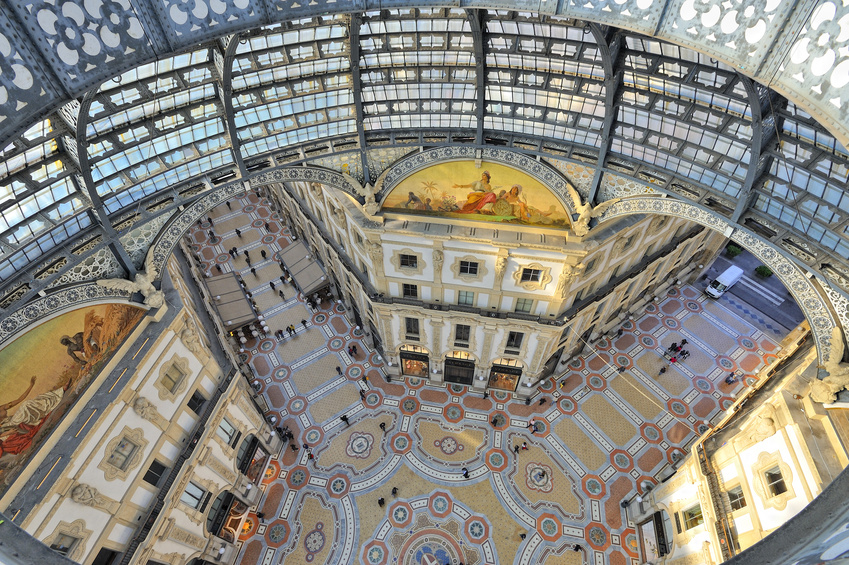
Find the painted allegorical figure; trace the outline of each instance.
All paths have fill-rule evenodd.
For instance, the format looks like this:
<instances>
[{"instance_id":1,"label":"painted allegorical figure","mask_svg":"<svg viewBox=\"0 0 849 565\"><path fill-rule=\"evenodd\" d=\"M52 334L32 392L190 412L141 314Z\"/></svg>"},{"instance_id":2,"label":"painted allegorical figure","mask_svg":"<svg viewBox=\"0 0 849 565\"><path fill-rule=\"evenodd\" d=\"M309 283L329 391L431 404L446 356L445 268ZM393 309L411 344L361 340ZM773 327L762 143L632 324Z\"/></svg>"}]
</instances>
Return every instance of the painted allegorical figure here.
<instances>
[{"instance_id":1,"label":"painted allegorical figure","mask_svg":"<svg viewBox=\"0 0 849 565\"><path fill-rule=\"evenodd\" d=\"M28 447L46 417L58 406L71 383L69 378L59 388L43 393L30 399L27 398L35 384L37 378L33 376L28 387L20 397L0 406L0 450L0 455L7 453L19 453ZM13 414L9 416L9 410L17 407Z\"/></svg>"},{"instance_id":2,"label":"painted allegorical figure","mask_svg":"<svg viewBox=\"0 0 849 565\"><path fill-rule=\"evenodd\" d=\"M483 171L481 175L481 180L466 184L454 184L453 188L471 188L472 192L468 194L466 204L457 212L462 213L478 213L491 214L491 208L497 199L491 185L491 174L487 171Z\"/></svg>"}]
</instances>

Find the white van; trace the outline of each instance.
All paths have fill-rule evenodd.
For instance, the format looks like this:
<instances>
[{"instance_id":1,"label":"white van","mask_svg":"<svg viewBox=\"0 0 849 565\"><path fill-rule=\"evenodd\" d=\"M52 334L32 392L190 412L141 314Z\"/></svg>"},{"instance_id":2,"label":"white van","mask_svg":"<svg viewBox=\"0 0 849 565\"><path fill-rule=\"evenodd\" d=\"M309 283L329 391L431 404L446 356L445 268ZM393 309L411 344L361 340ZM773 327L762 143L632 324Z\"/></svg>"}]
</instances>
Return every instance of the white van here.
<instances>
[{"instance_id":1,"label":"white van","mask_svg":"<svg viewBox=\"0 0 849 565\"><path fill-rule=\"evenodd\" d=\"M736 266L730 266L707 286L705 292L709 297L718 298L727 290L742 278L744 271L740 268Z\"/></svg>"}]
</instances>

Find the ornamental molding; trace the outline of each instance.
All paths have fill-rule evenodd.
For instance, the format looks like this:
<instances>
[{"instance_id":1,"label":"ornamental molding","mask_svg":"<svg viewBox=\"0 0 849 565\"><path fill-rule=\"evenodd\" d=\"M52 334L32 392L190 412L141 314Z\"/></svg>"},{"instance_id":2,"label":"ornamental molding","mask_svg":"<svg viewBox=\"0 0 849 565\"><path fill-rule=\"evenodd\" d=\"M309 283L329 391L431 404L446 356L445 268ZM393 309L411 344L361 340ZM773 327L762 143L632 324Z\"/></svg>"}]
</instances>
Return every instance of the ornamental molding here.
<instances>
[{"instance_id":1,"label":"ornamental molding","mask_svg":"<svg viewBox=\"0 0 849 565\"><path fill-rule=\"evenodd\" d=\"M791 258L787 252L760 237L751 231L731 222L718 214L690 203L671 198L641 197L625 198L611 207L599 218L599 223L609 220L634 214L658 214L679 217L712 229L737 242L754 255L778 277L794 298L808 321L817 347L820 362L824 363L830 356L831 351L832 329L839 324L832 315L830 310L838 311L838 304L829 304L825 301L832 297L820 293L806 272L801 269Z\"/></svg>"},{"instance_id":2,"label":"ornamental molding","mask_svg":"<svg viewBox=\"0 0 849 565\"><path fill-rule=\"evenodd\" d=\"M67 558L73 560L79 560L85 555L87 543L94 531L86 528L87 524L82 518L69 523L61 520L49 537L42 542L46 545L49 546L56 542L59 535L66 535L77 539L66 555Z\"/></svg>"},{"instance_id":3,"label":"ornamental molding","mask_svg":"<svg viewBox=\"0 0 849 565\"><path fill-rule=\"evenodd\" d=\"M831 346L831 330L837 323L830 311L839 312L839 304L825 302L832 295L823 296L807 277L807 273L795 264L787 252L750 231L709 210L671 197L643 196L630 196L611 206L599 218L599 222L634 214L658 214L679 217L713 229L735 240L756 256L775 273L797 302L810 324L821 361L829 358ZM251 184L258 186L283 182L303 181L327 184L356 197L350 184L341 173L308 167L292 167L262 172L250 177L250 183L241 180L226 184L204 195L173 218L162 231L152 247L151 260L158 273L163 273L165 262L181 238L198 219L206 216L208 210L245 191ZM528 156L498 148L483 148L480 158L520 168L538 179L559 196L569 212L575 214L574 205L567 193L568 182L557 169ZM405 157L386 171L382 191L385 195L404 178L419 169L444 160L477 158L474 148L453 146L433 149ZM23 326L15 325L16 312L0 324L0 343L10 335L7 326L15 331ZM76 290L70 289L36 301L21 309L33 312L36 304L46 300L60 300L60 295ZM500 285L506 265L500 258L496 265L496 288Z\"/></svg>"},{"instance_id":4,"label":"ornamental molding","mask_svg":"<svg viewBox=\"0 0 849 565\"><path fill-rule=\"evenodd\" d=\"M138 307L144 308L141 304L130 302L130 292L102 287L94 282L90 282L52 293L45 297L38 298L5 317L0 323L0 345L34 323L45 321L64 312L77 309L84 305L92 303L123 303Z\"/></svg>"}]
</instances>

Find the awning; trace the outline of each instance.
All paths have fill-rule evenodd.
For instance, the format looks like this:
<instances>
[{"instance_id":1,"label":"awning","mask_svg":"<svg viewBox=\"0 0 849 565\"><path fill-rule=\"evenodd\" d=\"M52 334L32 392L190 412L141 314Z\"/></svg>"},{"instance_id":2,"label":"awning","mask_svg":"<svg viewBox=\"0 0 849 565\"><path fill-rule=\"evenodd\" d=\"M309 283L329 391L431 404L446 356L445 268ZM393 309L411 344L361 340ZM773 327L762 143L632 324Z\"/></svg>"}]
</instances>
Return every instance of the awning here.
<instances>
[{"instance_id":1,"label":"awning","mask_svg":"<svg viewBox=\"0 0 849 565\"><path fill-rule=\"evenodd\" d=\"M280 254L281 259L292 277L295 285L305 296L309 296L324 287L330 284L319 263L311 256L308 247L300 240L287 246Z\"/></svg>"},{"instance_id":2,"label":"awning","mask_svg":"<svg viewBox=\"0 0 849 565\"><path fill-rule=\"evenodd\" d=\"M256 314L251 305L244 290L237 279L236 274L232 272L205 279L206 284L213 299L213 304L226 330L231 331L250 323L257 321Z\"/></svg>"}]
</instances>

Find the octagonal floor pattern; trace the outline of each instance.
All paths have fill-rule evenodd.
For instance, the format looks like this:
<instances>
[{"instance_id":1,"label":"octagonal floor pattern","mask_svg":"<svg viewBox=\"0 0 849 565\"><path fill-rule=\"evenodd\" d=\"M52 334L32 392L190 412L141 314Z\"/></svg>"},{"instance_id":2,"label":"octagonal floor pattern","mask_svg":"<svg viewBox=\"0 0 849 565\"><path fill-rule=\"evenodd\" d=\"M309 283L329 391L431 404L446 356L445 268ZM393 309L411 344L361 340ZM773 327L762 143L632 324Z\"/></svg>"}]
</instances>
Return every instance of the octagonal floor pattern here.
<instances>
[{"instance_id":1,"label":"octagonal floor pattern","mask_svg":"<svg viewBox=\"0 0 849 565\"><path fill-rule=\"evenodd\" d=\"M777 354L780 336L768 335L692 287L674 288L639 319L625 322L618 338L597 340L584 354L559 367L557 380L548 380L529 405L506 392L492 391L487 398L463 385L434 386L416 378L387 382L379 355L365 347L360 330L353 328L342 305L326 303L313 311L293 287L281 282L277 253L292 241L276 214L253 193L212 212L212 227L205 221L190 234L205 271L239 271L272 330L268 337L246 342L241 357L251 366L272 415L295 433L296 452L287 447L269 466L262 484L263 496L244 521L238 562L247 565L339 564L400 565L588 564L637 565L638 540L620 503L656 485L655 474L684 455L684 449L732 402L731 393L754 382L752 376L729 386L724 380L730 371L754 373ZM691 356L671 365L663 355L669 345L684 339ZM273 333L292 324L298 332L278 340ZM233 258L227 251L234 246L250 251L251 267L242 253ZM208 230L215 230L216 243L210 242Z\"/></svg>"}]
</instances>

